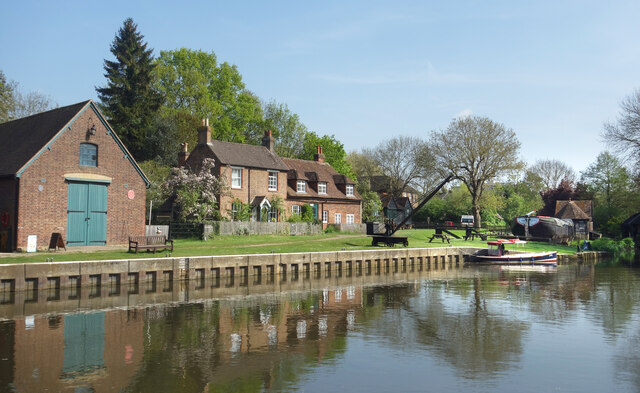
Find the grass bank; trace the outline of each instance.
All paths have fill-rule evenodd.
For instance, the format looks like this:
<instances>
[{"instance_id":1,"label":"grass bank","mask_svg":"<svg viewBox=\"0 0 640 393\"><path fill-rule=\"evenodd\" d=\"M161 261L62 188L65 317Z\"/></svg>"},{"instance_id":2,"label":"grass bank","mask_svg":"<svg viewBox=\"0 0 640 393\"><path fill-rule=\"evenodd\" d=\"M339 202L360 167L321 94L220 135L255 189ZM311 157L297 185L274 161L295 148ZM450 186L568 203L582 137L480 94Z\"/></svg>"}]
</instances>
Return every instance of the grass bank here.
<instances>
[{"instance_id":1,"label":"grass bank","mask_svg":"<svg viewBox=\"0 0 640 393\"><path fill-rule=\"evenodd\" d=\"M361 234L352 234L332 233L310 236L257 235L241 236L216 236L205 241L190 239L179 239L175 241L172 256L177 257L187 257L211 255L227 255L273 253L310 252L350 250L369 250L383 247L371 247L371 238ZM79 248L70 248L66 251L11 254L0 258L0 264L13 263L42 262L51 257L55 262L66 261L150 258L155 255L150 252L143 252L136 254L127 252L127 247L112 247L90 251ZM408 236L409 248L438 247L450 245L437 239L428 244L428 240L435 230L423 229L397 231L397 236ZM556 250L562 253L573 254L577 251L572 247L535 242L531 242L522 246L518 246L514 249L526 251L541 251ZM457 246L486 247L486 242L478 239L473 241L465 241L461 239L451 239L451 246ZM453 231L462 237L465 231ZM160 251L155 256L164 256L166 252Z\"/></svg>"}]
</instances>

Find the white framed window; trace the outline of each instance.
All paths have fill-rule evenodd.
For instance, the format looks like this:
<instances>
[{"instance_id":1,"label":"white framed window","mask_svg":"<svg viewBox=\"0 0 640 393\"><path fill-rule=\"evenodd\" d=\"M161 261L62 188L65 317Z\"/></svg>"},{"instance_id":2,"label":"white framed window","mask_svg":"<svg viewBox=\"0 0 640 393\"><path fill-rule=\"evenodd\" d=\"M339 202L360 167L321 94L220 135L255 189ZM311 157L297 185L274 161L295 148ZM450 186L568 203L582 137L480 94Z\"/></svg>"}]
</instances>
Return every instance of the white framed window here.
<instances>
[{"instance_id":1,"label":"white framed window","mask_svg":"<svg viewBox=\"0 0 640 393\"><path fill-rule=\"evenodd\" d=\"M299 205L293 205L292 208L292 213L295 214L300 214L301 208L301 206Z\"/></svg>"},{"instance_id":2,"label":"white framed window","mask_svg":"<svg viewBox=\"0 0 640 393\"><path fill-rule=\"evenodd\" d=\"M341 213L335 213L334 216L334 223L337 224L341 224Z\"/></svg>"},{"instance_id":3,"label":"white framed window","mask_svg":"<svg viewBox=\"0 0 640 393\"><path fill-rule=\"evenodd\" d=\"M237 189L242 188L242 168L232 168L232 182L231 187Z\"/></svg>"},{"instance_id":4,"label":"white framed window","mask_svg":"<svg viewBox=\"0 0 640 393\"><path fill-rule=\"evenodd\" d=\"M346 217L346 224L354 224L354 214L347 214Z\"/></svg>"},{"instance_id":5,"label":"white framed window","mask_svg":"<svg viewBox=\"0 0 640 393\"><path fill-rule=\"evenodd\" d=\"M322 216L322 222L324 223L328 223L329 213L328 211L324 210Z\"/></svg>"},{"instance_id":6,"label":"white framed window","mask_svg":"<svg viewBox=\"0 0 640 393\"><path fill-rule=\"evenodd\" d=\"M269 170L268 177L268 190L271 191L277 191L278 185L278 172L270 171Z\"/></svg>"},{"instance_id":7,"label":"white framed window","mask_svg":"<svg viewBox=\"0 0 640 393\"><path fill-rule=\"evenodd\" d=\"M326 182L319 182L318 185L318 194L325 194L327 193L326 189L327 185Z\"/></svg>"},{"instance_id":8,"label":"white framed window","mask_svg":"<svg viewBox=\"0 0 640 393\"><path fill-rule=\"evenodd\" d=\"M354 186L352 185L346 185L346 196L354 196Z\"/></svg>"},{"instance_id":9,"label":"white framed window","mask_svg":"<svg viewBox=\"0 0 640 393\"><path fill-rule=\"evenodd\" d=\"M302 180L298 180L297 183L297 192L300 193L306 193L306 181Z\"/></svg>"}]
</instances>

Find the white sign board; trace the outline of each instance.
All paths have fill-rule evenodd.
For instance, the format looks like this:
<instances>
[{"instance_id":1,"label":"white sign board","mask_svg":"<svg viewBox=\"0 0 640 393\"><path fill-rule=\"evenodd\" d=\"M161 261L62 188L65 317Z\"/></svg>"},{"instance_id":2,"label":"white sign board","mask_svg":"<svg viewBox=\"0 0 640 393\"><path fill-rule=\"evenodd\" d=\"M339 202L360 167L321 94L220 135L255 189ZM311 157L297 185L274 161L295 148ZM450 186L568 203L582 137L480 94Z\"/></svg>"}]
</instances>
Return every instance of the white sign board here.
<instances>
[{"instance_id":1,"label":"white sign board","mask_svg":"<svg viewBox=\"0 0 640 393\"><path fill-rule=\"evenodd\" d=\"M28 236L27 245L27 252L36 252L37 250L37 235L30 235Z\"/></svg>"}]
</instances>

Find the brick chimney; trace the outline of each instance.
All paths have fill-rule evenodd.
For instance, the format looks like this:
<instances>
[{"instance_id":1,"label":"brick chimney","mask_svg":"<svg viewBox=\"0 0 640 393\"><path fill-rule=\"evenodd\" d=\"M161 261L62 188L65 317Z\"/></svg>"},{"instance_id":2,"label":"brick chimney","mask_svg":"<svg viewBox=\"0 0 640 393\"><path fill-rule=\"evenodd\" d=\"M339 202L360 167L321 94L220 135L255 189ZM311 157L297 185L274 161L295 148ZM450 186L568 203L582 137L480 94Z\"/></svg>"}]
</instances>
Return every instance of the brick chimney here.
<instances>
[{"instance_id":1,"label":"brick chimney","mask_svg":"<svg viewBox=\"0 0 640 393\"><path fill-rule=\"evenodd\" d=\"M317 152L318 153L314 154L314 161L321 163L324 163L325 161L325 155L324 157L322 146L318 145L317 146Z\"/></svg>"},{"instance_id":2,"label":"brick chimney","mask_svg":"<svg viewBox=\"0 0 640 393\"><path fill-rule=\"evenodd\" d=\"M274 152L274 143L275 139L272 136L272 131L270 130L266 130L265 133L264 137L262 139L262 145L268 149L269 151Z\"/></svg>"},{"instance_id":3,"label":"brick chimney","mask_svg":"<svg viewBox=\"0 0 640 393\"><path fill-rule=\"evenodd\" d=\"M180 144L181 148L181 150L179 154L178 155L178 167L185 167L186 163L187 160L189 156L188 148L188 144L189 143L185 142Z\"/></svg>"},{"instance_id":4,"label":"brick chimney","mask_svg":"<svg viewBox=\"0 0 640 393\"><path fill-rule=\"evenodd\" d=\"M211 128L209 125L209 119L207 118L202 120L202 126L198 128L198 144L207 144L211 143Z\"/></svg>"}]
</instances>

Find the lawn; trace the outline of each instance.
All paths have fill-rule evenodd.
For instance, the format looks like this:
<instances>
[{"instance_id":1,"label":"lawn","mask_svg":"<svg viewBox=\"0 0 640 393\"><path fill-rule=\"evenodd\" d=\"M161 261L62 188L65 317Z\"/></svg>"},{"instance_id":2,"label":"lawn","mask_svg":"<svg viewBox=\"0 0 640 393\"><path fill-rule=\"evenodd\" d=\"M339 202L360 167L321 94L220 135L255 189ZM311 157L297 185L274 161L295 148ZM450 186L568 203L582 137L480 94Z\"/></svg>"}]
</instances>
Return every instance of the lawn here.
<instances>
[{"instance_id":1,"label":"lawn","mask_svg":"<svg viewBox=\"0 0 640 393\"><path fill-rule=\"evenodd\" d=\"M184 257L210 255L224 255L303 252L351 250L360 250L383 249L382 246L375 247L371 246L371 238L365 235L353 234L333 233L309 236L261 235L237 236L215 236L205 241L192 239L176 239L174 246L174 250L171 255L175 257ZM79 248L69 248L69 251L49 252L39 252L35 254L20 253L0 258L0 264L13 263L42 262L51 257L55 262L64 261L93 260L149 258L154 256L152 252L129 253L126 246L121 248L113 248L106 250L84 251ZM431 229L399 230L396 235L408 237L410 248L434 247L450 246L437 239L428 244L428 240L435 231ZM531 242L523 246L518 246L513 249L528 251L539 251L556 250L562 253L573 254L576 250L572 247L535 242ZM465 241L461 239L451 239L451 246L486 247L486 242L479 239L472 241ZM165 256L167 252L159 251L155 256ZM462 237L465 231L452 231Z\"/></svg>"}]
</instances>

